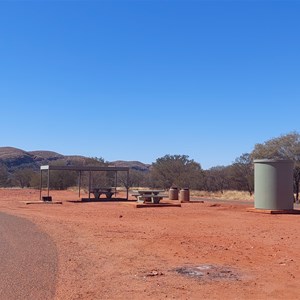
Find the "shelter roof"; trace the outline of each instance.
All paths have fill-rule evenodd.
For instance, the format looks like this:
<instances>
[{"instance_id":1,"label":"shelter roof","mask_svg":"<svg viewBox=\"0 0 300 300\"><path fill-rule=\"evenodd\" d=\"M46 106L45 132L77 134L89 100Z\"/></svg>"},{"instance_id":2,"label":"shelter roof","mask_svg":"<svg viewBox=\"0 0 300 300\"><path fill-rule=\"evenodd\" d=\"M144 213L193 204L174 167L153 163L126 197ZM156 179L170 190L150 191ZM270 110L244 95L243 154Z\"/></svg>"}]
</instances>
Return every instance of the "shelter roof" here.
<instances>
[{"instance_id":1,"label":"shelter roof","mask_svg":"<svg viewBox=\"0 0 300 300\"><path fill-rule=\"evenodd\" d=\"M90 166L67 166L49 165L44 165L40 167L40 170L57 170L76 171L129 171L129 167L108 167Z\"/></svg>"}]
</instances>

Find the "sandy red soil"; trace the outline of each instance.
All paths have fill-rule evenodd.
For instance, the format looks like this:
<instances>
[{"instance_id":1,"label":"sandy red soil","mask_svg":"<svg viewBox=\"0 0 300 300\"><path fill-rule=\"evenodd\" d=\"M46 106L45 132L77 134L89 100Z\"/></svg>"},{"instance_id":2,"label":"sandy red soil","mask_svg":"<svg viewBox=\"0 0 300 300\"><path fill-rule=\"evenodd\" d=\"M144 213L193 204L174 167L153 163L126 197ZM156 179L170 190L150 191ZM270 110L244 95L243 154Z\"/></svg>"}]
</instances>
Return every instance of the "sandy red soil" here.
<instances>
[{"instance_id":1,"label":"sandy red soil","mask_svg":"<svg viewBox=\"0 0 300 300\"><path fill-rule=\"evenodd\" d=\"M11 190L1 189L0 194L0 211L23 217L32 221L51 237L56 244L59 255L59 271L57 282L56 299L163 299L167 298L180 299L300 299L300 268L299 251L300 215L275 215L256 213L246 211L251 205L206 202L202 203L183 203L181 207L136 208L133 202L74 203L67 200L77 200L77 193L70 191L52 192L53 200L61 200L63 205L32 204L26 205L24 200L38 200L40 192L33 190ZM178 269L199 267L197 272L190 275L178 273Z\"/></svg>"}]
</instances>

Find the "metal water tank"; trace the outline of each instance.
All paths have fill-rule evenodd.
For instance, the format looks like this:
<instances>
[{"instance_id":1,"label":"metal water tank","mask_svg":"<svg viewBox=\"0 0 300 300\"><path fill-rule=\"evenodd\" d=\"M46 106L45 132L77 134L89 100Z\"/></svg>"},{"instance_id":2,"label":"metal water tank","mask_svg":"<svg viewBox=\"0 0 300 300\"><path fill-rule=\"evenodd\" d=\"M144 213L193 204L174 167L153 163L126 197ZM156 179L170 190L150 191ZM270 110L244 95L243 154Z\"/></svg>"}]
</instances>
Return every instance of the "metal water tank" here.
<instances>
[{"instance_id":1,"label":"metal water tank","mask_svg":"<svg viewBox=\"0 0 300 300\"><path fill-rule=\"evenodd\" d=\"M178 188L176 187L171 187L169 190L169 199L172 200L178 200Z\"/></svg>"},{"instance_id":2,"label":"metal water tank","mask_svg":"<svg viewBox=\"0 0 300 300\"><path fill-rule=\"evenodd\" d=\"M182 202L186 201L190 201L190 193L188 188L184 188L180 190L179 195L179 200Z\"/></svg>"},{"instance_id":3,"label":"metal water tank","mask_svg":"<svg viewBox=\"0 0 300 300\"><path fill-rule=\"evenodd\" d=\"M293 195L293 172L294 162L290 160L266 159L259 159L254 161L254 201L256 209L279 210L289 210L293 209L293 204L294 200Z\"/></svg>"}]
</instances>

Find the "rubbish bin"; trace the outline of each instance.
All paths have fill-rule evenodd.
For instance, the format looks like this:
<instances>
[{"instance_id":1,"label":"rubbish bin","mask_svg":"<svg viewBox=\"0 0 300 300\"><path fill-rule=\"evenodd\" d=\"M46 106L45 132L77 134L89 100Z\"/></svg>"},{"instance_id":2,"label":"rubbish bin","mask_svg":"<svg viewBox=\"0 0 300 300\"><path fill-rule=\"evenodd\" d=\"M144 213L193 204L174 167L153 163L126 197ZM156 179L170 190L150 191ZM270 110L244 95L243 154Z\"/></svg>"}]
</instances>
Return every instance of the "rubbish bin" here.
<instances>
[{"instance_id":1,"label":"rubbish bin","mask_svg":"<svg viewBox=\"0 0 300 300\"><path fill-rule=\"evenodd\" d=\"M290 160L266 159L260 159L258 160L254 160L254 201L256 209L279 210L289 210L293 209L293 172L294 162Z\"/></svg>"},{"instance_id":2,"label":"rubbish bin","mask_svg":"<svg viewBox=\"0 0 300 300\"><path fill-rule=\"evenodd\" d=\"M52 201L52 196L43 196L42 199L44 201Z\"/></svg>"},{"instance_id":3,"label":"rubbish bin","mask_svg":"<svg viewBox=\"0 0 300 300\"><path fill-rule=\"evenodd\" d=\"M180 202L190 201L190 193L188 188L184 188L180 190L179 194L179 198Z\"/></svg>"},{"instance_id":4,"label":"rubbish bin","mask_svg":"<svg viewBox=\"0 0 300 300\"><path fill-rule=\"evenodd\" d=\"M178 188L176 187L171 187L169 190L169 199L172 200L178 200Z\"/></svg>"}]
</instances>

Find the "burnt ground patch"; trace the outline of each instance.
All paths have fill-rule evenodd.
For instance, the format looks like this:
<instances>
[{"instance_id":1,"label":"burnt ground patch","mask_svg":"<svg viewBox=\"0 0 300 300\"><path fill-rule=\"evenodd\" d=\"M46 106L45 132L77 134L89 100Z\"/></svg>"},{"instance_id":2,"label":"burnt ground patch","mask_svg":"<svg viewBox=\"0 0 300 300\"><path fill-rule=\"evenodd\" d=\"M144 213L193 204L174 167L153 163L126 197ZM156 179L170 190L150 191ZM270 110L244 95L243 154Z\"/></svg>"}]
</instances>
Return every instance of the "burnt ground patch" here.
<instances>
[{"instance_id":1,"label":"burnt ground patch","mask_svg":"<svg viewBox=\"0 0 300 300\"><path fill-rule=\"evenodd\" d=\"M192 266L184 266L174 269L174 271L181 275L205 281L228 280L238 281L241 280L241 276L239 272L235 269L227 266L216 265L212 264L200 264L202 265Z\"/></svg>"}]
</instances>

